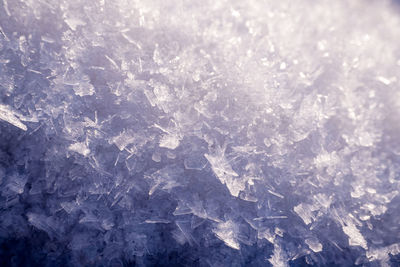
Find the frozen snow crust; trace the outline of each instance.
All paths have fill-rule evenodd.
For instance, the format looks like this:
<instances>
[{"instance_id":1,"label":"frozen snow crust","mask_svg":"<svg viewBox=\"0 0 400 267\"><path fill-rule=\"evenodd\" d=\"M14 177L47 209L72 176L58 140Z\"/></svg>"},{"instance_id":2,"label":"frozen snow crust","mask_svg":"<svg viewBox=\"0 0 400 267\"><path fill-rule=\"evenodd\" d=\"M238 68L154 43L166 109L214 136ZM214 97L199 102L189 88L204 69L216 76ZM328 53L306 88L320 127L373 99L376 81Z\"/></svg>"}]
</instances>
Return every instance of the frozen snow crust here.
<instances>
[{"instance_id":1,"label":"frozen snow crust","mask_svg":"<svg viewBox=\"0 0 400 267\"><path fill-rule=\"evenodd\" d=\"M400 259L400 212L399 208L400 154L400 18L398 8L388 1L327 1L252 0L248 1L84 0L0 0L0 266L168 266L398 266Z\"/></svg>"}]
</instances>

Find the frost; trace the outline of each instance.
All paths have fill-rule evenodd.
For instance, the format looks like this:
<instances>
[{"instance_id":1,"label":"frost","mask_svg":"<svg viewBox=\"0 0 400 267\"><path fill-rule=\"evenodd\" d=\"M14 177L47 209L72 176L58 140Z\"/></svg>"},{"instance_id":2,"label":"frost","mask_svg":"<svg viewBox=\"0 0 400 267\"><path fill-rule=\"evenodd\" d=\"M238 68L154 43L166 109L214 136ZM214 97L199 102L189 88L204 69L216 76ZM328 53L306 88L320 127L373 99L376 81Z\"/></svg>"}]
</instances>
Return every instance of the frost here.
<instances>
[{"instance_id":1,"label":"frost","mask_svg":"<svg viewBox=\"0 0 400 267\"><path fill-rule=\"evenodd\" d=\"M68 213L70 213L76 210L77 210L77 205L75 203L67 202L63 202L59 205Z\"/></svg>"},{"instance_id":2,"label":"frost","mask_svg":"<svg viewBox=\"0 0 400 267\"><path fill-rule=\"evenodd\" d=\"M150 182L150 186L149 195L152 195L158 188L169 191L173 188L177 187L182 186L184 185L184 181L179 181L182 180L182 176L183 171L180 167L172 165L159 170L146 177Z\"/></svg>"},{"instance_id":3,"label":"frost","mask_svg":"<svg viewBox=\"0 0 400 267\"><path fill-rule=\"evenodd\" d=\"M179 145L179 141L180 141L178 137L172 134L168 134L170 135L164 135L160 141L160 147L164 147L172 150L178 147Z\"/></svg>"},{"instance_id":4,"label":"frost","mask_svg":"<svg viewBox=\"0 0 400 267\"><path fill-rule=\"evenodd\" d=\"M85 142L80 142L72 144L68 147L69 149L70 150L76 152L86 157L87 156L90 154L90 149L86 146Z\"/></svg>"},{"instance_id":5,"label":"frost","mask_svg":"<svg viewBox=\"0 0 400 267\"><path fill-rule=\"evenodd\" d=\"M391 84L393 79L389 79L382 76L378 76L376 79L382 83L386 85L387 85Z\"/></svg>"},{"instance_id":6,"label":"frost","mask_svg":"<svg viewBox=\"0 0 400 267\"><path fill-rule=\"evenodd\" d=\"M288 266L287 261L286 255L284 251L282 250L281 246L275 243L274 246L273 254L272 255L268 260L272 265L274 267L284 267Z\"/></svg>"},{"instance_id":7,"label":"frost","mask_svg":"<svg viewBox=\"0 0 400 267\"><path fill-rule=\"evenodd\" d=\"M17 116L18 116L18 113L15 113L10 107L0 104L0 120L6 121L7 122L25 131L27 131L27 126L20 121Z\"/></svg>"},{"instance_id":8,"label":"frost","mask_svg":"<svg viewBox=\"0 0 400 267\"><path fill-rule=\"evenodd\" d=\"M25 186L27 182L27 177L23 176L11 175L7 177L6 178L4 182L1 195L7 197L16 196L14 195L22 194L25 190Z\"/></svg>"},{"instance_id":9,"label":"frost","mask_svg":"<svg viewBox=\"0 0 400 267\"><path fill-rule=\"evenodd\" d=\"M301 204L298 205L294 207L294 210L297 214L304 222L307 225L311 223L313 219L314 216L313 215L309 205L301 203Z\"/></svg>"},{"instance_id":10,"label":"frost","mask_svg":"<svg viewBox=\"0 0 400 267\"><path fill-rule=\"evenodd\" d=\"M150 220L145 220L145 223L154 224L167 224L171 222L169 220L159 219L152 219Z\"/></svg>"},{"instance_id":11,"label":"frost","mask_svg":"<svg viewBox=\"0 0 400 267\"><path fill-rule=\"evenodd\" d=\"M349 245L352 246L360 246L366 250L367 248L367 243L365 239L357 228L352 222L348 222L346 226L346 224L342 226L343 231L349 238Z\"/></svg>"},{"instance_id":12,"label":"frost","mask_svg":"<svg viewBox=\"0 0 400 267\"><path fill-rule=\"evenodd\" d=\"M317 252L321 252L323 248L322 244L317 240L319 239L313 238L309 238L305 240L305 242L309 247L312 251Z\"/></svg>"},{"instance_id":13,"label":"frost","mask_svg":"<svg viewBox=\"0 0 400 267\"><path fill-rule=\"evenodd\" d=\"M76 85L73 87L73 91L74 89L76 95L80 96L84 96L93 95L95 91L94 92L94 87L92 85L83 83L78 84L80 85Z\"/></svg>"},{"instance_id":14,"label":"frost","mask_svg":"<svg viewBox=\"0 0 400 267\"><path fill-rule=\"evenodd\" d=\"M71 17L72 18L69 18L65 19L65 21L71 29L75 31L79 25L80 26L86 25L86 23L80 19Z\"/></svg>"},{"instance_id":15,"label":"frost","mask_svg":"<svg viewBox=\"0 0 400 267\"><path fill-rule=\"evenodd\" d=\"M236 226L233 221L229 220L228 221L221 223L219 223L215 229L213 231L219 239L221 239L228 246L234 249L239 250L240 246L237 240L236 233L237 229Z\"/></svg>"},{"instance_id":16,"label":"frost","mask_svg":"<svg viewBox=\"0 0 400 267\"><path fill-rule=\"evenodd\" d=\"M376 260L380 261L381 266L390 266L390 255L396 255L400 254L400 245L397 243L389 246L384 247L380 248L372 248L368 250L366 254L367 258L371 261L376 261Z\"/></svg>"},{"instance_id":17,"label":"frost","mask_svg":"<svg viewBox=\"0 0 400 267\"><path fill-rule=\"evenodd\" d=\"M206 158L202 155L197 154L193 154L191 155L190 155L184 159L184 165L186 169L200 170L198 171L200 171L206 167L207 162Z\"/></svg>"},{"instance_id":18,"label":"frost","mask_svg":"<svg viewBox=\"0 0 400 267\"><path fill-rule=\"evenodd\" d=\"M399 1L325 0L317 1L263 0L235 1L95 0L1 0L0 8L0 264L6 266L82 266L310 266L399 265L400 150L400 68L398 38L400 31Z\"/></svg>"},{"instance_id":19,"label":"frost","mask_svg":"<svg viewBox=\"0 0 400 267\"><path fill-rule=\"evenodd\" d=\"M36 228L45 232L51 237L55 237L60 235L62 233L60 232L59 231L59 227L57 227L56 223L52 218L44 216L44 215L33 213L27 213L28 222Z\"/></svg>"},{"instance_id":20,"label":"frost","mask_svg":"<svg viewBox=\"0 0 400 267\"><path fill-rule=\"evenodd\" d=\"M206 154L204 155L211 165L214 172L217 177L221 182L221 183L226 185L232 195L237 197L240 191L244 189L245 185L245 181L239 178L235 178L239 176L232 168L228 161L225 157L224 153L226 148L218 148L214 154Z\"/></svg>"}]
</instances>

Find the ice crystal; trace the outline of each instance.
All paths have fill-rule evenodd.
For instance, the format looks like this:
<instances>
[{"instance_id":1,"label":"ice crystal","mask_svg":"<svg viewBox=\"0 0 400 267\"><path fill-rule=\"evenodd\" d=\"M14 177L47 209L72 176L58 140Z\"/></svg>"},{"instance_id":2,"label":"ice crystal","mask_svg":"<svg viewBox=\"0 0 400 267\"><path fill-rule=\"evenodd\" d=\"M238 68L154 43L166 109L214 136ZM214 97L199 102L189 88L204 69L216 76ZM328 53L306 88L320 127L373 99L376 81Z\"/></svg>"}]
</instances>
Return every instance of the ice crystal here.
<instances>
[{"instance_id":1,"label":"ice crystal","mask_svg":"<svg viewBox=\"0 0 400 267\"><path fill-rule=\"evenodd\" d=\"M0 0L0 266L354 266L398 266L400 262L399 190L400 186L400 47L400 2L393 0L350 1L268 0L233 1L229 0L180 1L175 0Z\"/></svg>"}]
</instances>

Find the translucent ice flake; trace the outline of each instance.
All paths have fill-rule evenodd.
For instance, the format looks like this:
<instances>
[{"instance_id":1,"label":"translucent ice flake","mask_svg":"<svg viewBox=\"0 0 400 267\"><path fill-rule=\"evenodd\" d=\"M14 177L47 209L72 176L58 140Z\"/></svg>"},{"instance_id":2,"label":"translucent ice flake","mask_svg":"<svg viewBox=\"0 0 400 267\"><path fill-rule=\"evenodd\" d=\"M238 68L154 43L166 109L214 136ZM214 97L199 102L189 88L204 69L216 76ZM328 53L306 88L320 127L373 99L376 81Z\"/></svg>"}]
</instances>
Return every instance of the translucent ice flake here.
<instances>
[{"instance_id":1,"label":"translucent ice flake","mask_svg":"<svg viewBox=\"0 0 400 267\"><path fill-rule=\"evenodd\" d=\"M60 225L58 225L51 217L47 217L44 215L38 214L36 213L31 212L27 213L28 222L36 228L45 232L51 237L59 237L62 231L61 232Z\"/></svg>"},{"instance_id":2,"label":"translucent ice flake","mask_svg":"<svg viewBox=\"0 0 400 267\"><path fill-rule=\"evenodd\" d=\"M76 95L81 96L88 96L93 95L95 91L93 85L92 85L89 83L83 81L78 84L73 86L73 90L74 90Z\"/></svg>"},{"instance_id":3,"label":"translucent ice flake","mask_svg":"<svg viewBox=\"0 0 400 267\"><path fill-rule=\"evenodd\" d=\"M69 149L70 150L76 152L86 157L87 156L90 154L90 150L87 146L85 142L80 142L72 144L68 147Z\"/></svg>"},{"instance_id":4,"label":"translucent ice flake","mask_svg":"<svg viewBox=\"0 0 400 267\"><path fill-rule=\"evenodd\" d=\"M184 165L186 169L199 170L200 170L204 169L207 163L207 161L204 155L198 154L190 154L189 156L184 159Z\"/></svg>"},{"instance_id":5,"label":"translucent ice flake","mask_svg":"<svg viewBox=\"0 0 400 267\"><path fill-rule=\"evenodd\" d=\"M110 140L110 142L115 144L118 148L121 151L125 149L128 145L133 143L135 140L135 133L132 131L128 130L124 130L118 135L114 137Z\"/></svg>"},{"instance_id":6,"label":"translucent ice flake","mask_svg":"<svg viewBox=\"0 0 400 267\"><path fill-rule=\"evenodd\" d=\"M348 222L342 225L343 232L349 237L349 245L352 246L360 246L366 250L367 250L367 243L364 237L363 236L354 224L350 221L348 221Z\"/></svg>"},{"instance_id":7,"label":"translucent ice flake","mask_svg":"<svg viewBox=\"0 0 400 267\"><path fill-rule=\"evenodd\" d=\"M27 130L27 126L21 122L19 118L18 119L19 114L11 109L10 107L2 104L0 104L0 120L6 121L7 122L25 131Z\"/></svg>"},{"instance_id":8,"label":"translucent ice flake","mask_svg":"<svg viewBox=\"0 0 400 267\"><path fill-rule=\"evenodd\" d=\"M260 239L264 239L268 240L271 244L275 244L274 243L276 236L277 235L273 233L268 229L261 229L259 230L258 231L258 238Z\"/></svg>"},{"instance_id":9,"label":"translucent ice flake","mask_svg":"<svg viewBox=\"0 0 400 267\"><path fill-rule=\"evenodd\" d=\"M163 219L149 219L145 220L145 223L152 224L166 224L171 223L171 221Z\"/></svg>"},{"instance_id":10,"label":"translucent ice flake","mask_svg":"<svg viewBox=\"0 0 400 267\"><path fill-rule=\"evenodd\" d=\"M279 198L282 198L283 200L284 196L276 192L272 191L268 189L267 192L268 192L273 195Z\"/></svg>"},{"instance_id":11,"label":"translucent ice flake","mask_svg":"<svg viewBox=\"0 0 400 267\"><path fill-rule=\"evenodd\" d=\"M234 249L235 249L239 250L240 248L239 242L237 240L237 232L238 230L236 225L233 221L229 220L225 222L223 222L218 224L216 228L213 229L213 231L219 239L220 239L228 246Z\"/></svg>"},{"instance_id":12,"label":"translucent ice flake","mask_svg":"<svg viewBox=\"0 0 400 267\"><path fill-rule=\"evenodd\" d=\"M156 162L161 162L161 157L160 153L156 152L152 154L152 160Z\"/></svg>"},{"instance_id":13,"label":"translucent ice flake","mask_svg":"<svg viewBox=\"0 0 400 267\"><path fill-rule=\"evenodd\" d=\"M313 197L315 201L315 204L319 206L320 208L324 209L328 209L331 205L333 198L333 196L329 196L329 197L325 194L320 193L313 196Z\"/></svg>"},{"instance_id":14,"label":"translucent ice flake","mask_svg":"<svg viewBox=\"0 0 400 267\"><path fill-rule=\"evenodd\" d=\"M112 218L109 217L109 218L102 219L101 222L101 227L105 230L107 231L112 229L114 227L115 223L114 223Z\"/></svg>"},{"instance_id":15,"label":"translucent ice flake","mask_svg":"<svg viewBox=\"0 0 400 267\"><path fill-rule=\"evenodd\" d=\"M317 252L321 252L323 248L322 244L321 244L317 238L309 238L305 240L305 242L309 247L312 251Z\"/></svg>"},{"instance_id":16,"label":"translucent ice flake","mask_svg":"<svg viewBox=\"0 0 400 267\"><path fill-rule=\"evenodd\" d=\"M179 146L181 138L181 133L180 135L179 130L176 126L176 124L175 123L175 127L166 128L161 126L157 124L155 124L155 127L161 130L165 133L161 138L159 144L160 147L164 147L173 150Z\"/></svg>"},{"instance_id":17,"label":"translucent ice flake","mask_svg":"<svg viewBox=\"0 0 400 267\"><path fill-rule=\"evenodd\" d=\"M51 44L55 42L55 40L50 37L44 36L42 36L41 39L43 42L50 43Z\"/></svg>"},{"instance_id":18,"label":"translucent ice flake","mask_svg":"<svg viewBox=\"0 0 400 267\"><path fill-rule=\"evenodd\" d=\"M328 153L325 151L317 156L314 160L314 162L317 168L320 169L331 166L335 166L339 161L339 157L337 155L336 151L332 153Z\"/></svg>"},{"instance_id":19,"label":"translucent ice flake","mask_svg":"<svg viewBox=\"0 0 400 267\"><path fill-rule=\"evenodd\" d=\"M301 204L298 205L294 207L294 210L298 215L304 222L307 225L311 223L314 217L314 216L311 209L309 205L301 203Z\"/></svg>"},{"instance_id":20,"label":"translucent ice flake","mask_svg":"<svg viewBox=\"0 0 400 267\"><path fill-rule=\"evenodd\" d=\"M64 202L60 203L60 205L68 214L76 210L77 210L78 206L77 208L77 203L71 202Z\"/></svg>"},{"instance_id":21,"label":"translucent ice flake","mask_svg":"<svg viewBox=\"0 0 400 267\"><path fill-rule=\"evenodd\" d=\"M381 266L391 266L390 263L390 255L394 256L400 254L400 244L396 243L389 246L384 247L380 248L370 248L366 253L368 260L372 262L377 260L381 262Z\"/></svg>"},{"instance_id":22,"label":"translucent ice flake","mask_svg":"<svg viewBox=\"0 0 400 267\"><path fill-rule=\"evenodd\" d=\"M151 97L150 98L148 102L153 103L166 113L169 113L173 108L173 96L174 98L173 92L168 86L160 83L155 82L154 85L153 94L150 93L145 96Z\"/></svg>"},{"instance_id":23,"label":"translucent ice flake","mask_svg":"<svg viewBox=\"0 0 400 267\"><path fill-rule=\"evenodd\" d=\"M274 248L273 253L269 259L268 260L272 265L274 267L285 267L289 266L288 263L287 256L286 254L280 245L276 243L274 243Z\"/></svg>"},{"instance_id":24,"label":"translucent ice flake","mask_svg":"<svg viewBox=\"0 0 400 267\"><path fill-rule=\"evenodd\" d=\"M183 186L185 182L186 181L182 181L182 177L183 171L179 166L173 165L172 166L168 166L155 172L152 174L145 177L145 178L149 181L150 185L149 195L151 195L159 188L168 191L176 187Z\"/></svg>"},{"instance_id":25,"label":"translucent ice flake","mask_svg":"<svg viewBox=\"0 0 400 267\"><path fill-rule=\"evenodd\" d=\"M78 26L81 26L86 25L86 22L78 18L71 17L66 19L65 20L65 21L70 28L74 31L76 30Z\"/></svg>"},{"instance_id":26,"label":"translucent ice flake","mask_svg":"<svg viewBox=\"0 0 400 267\"><path fill-rule=\"evenodd\" d=\"M378 216L383 214L387 211L387 207L383 205L380 205L378 206L372 203L366 203L360 208L363 210L368 211L374 216Z\"/></svg>"},{"instance_id":27,"label":"translucent ice flake","mask_svg":"<svg viewBox=\"0 0 400 267\"><path fill-rule=\"evenodd\" d=\"M88 223L95 223L99 222L99 218L95 215L90 212L87 212L79 221L79 223L83 223L81 224Z\"/></svg>"},{"instance_id":28,"label":"translucent ice flake","mask_svg":"<svg viewBox=\"0 0 400 267\"><path fill-rule=\"evenodd\" d=\"M221 182L221 183L226 185L232 195L238 197L240 190L244 190L246 181L237 177L240 176L234 171L226 158L224 154L225 152L225 148L217 148L213 154L206 154L204 155L211 165L212 169L217 177Z\"/></svg>"},{"instance_id":29,"label":"translucent ice flake","mask_svg":"<svg viewBox=\"0 0 400 267\"><path fill-rule=\"evenodd\" d=\"M115 69L119 69L119 67L115 61L111 58L109 56L105 55L106 59L110 62Z\"/></svg>"},{"instance_id":30,"label":"translucent ice flake","mask_svg":"<svg viewBox=\"0 0 400 267\"><path fill-rule=\"evenodd\" d=\"M396 81L396 77L395 79L394 77L389 79L385 77L381 76L377 76L379 77L376 77L376 80L386 85L390 85L393 81Z\"/></svg>"},{"instance_id":31,"label":"translucent ice flake","mask_svg":"<svg viewBox=\"0 0 400 267\"><path fill-rule=\"evenodd\" d=\"M189 221L176 221L177 231L175 231L175 235L174 236L178 242L182 244L187 242L191 246L195 245L196 244L198 245L194 237L192 236L191 231L191 225Z\"/></svg>"},{"instance_id":32,"label":"translucent ice flake","mask_svg":"<svg viewBox=\"0 0 400 267\"><path fill-rule=\"evenodd\" d=\"M179 137L173 134L166 134L161 138L159 146L162 147L169 148L167 149L172 149L172 150L178 147L180 142Z\"/></svg>"},{"instance_id":33,"label":"translucent ice flake","mask_svg":"<svg viewBox=\"0 0 400 267\"><path fill-rule=\"evenodd\" d=\"M11 17L11 14L9 10L8 4L8 0L3 0L4 9L8 17Z\"/></svg>"},{"instance_id":34,"label":"translucent ice flake","mask_svg":"<svg viewBox=\"0 0 400 267\"><path fill-rule=\"evenodd\" d=\"M173 215L178 216L178 215L182 215L191 214L192 213L192 209L188 206L188 204L181 201L181 202L178 203L178 205L173 213Z\"/></svg>"},{"instance_id":35,"label":"translucent ice flake","mask_svg":"<svg viewBox=\"0 0 400 267\"><path fill-rule=\"evenodd\" d=\"M3 184L2 193L1 195L5 197L16 196L14 195L22 194L24 191L25 186L27 182L27 178L26 176L16 175L9 175L6 180L5 178L5 183Z\"/></svg>"}]
</instances>

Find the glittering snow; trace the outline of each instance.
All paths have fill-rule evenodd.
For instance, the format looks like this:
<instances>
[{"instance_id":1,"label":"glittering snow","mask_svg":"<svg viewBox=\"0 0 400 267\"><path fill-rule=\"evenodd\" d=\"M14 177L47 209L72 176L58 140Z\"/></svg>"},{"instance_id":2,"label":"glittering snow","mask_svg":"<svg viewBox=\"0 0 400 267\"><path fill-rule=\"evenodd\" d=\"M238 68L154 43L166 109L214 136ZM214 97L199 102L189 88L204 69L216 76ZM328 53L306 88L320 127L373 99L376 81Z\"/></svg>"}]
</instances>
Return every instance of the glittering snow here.
<instances>
[{"instance_id":1,"label":"glittering snow","mask_svg":"<svg viewBox=\"0 0 400 267\"><path fill-rule=\"evenodd\" d=\"M382 0L317 0L251 0L247 1L215 0L193 1L181 0L0 0L0 266L353 266L400 266L400 50L400 7L398 1Z\"/></svg>"}]
</instances>

